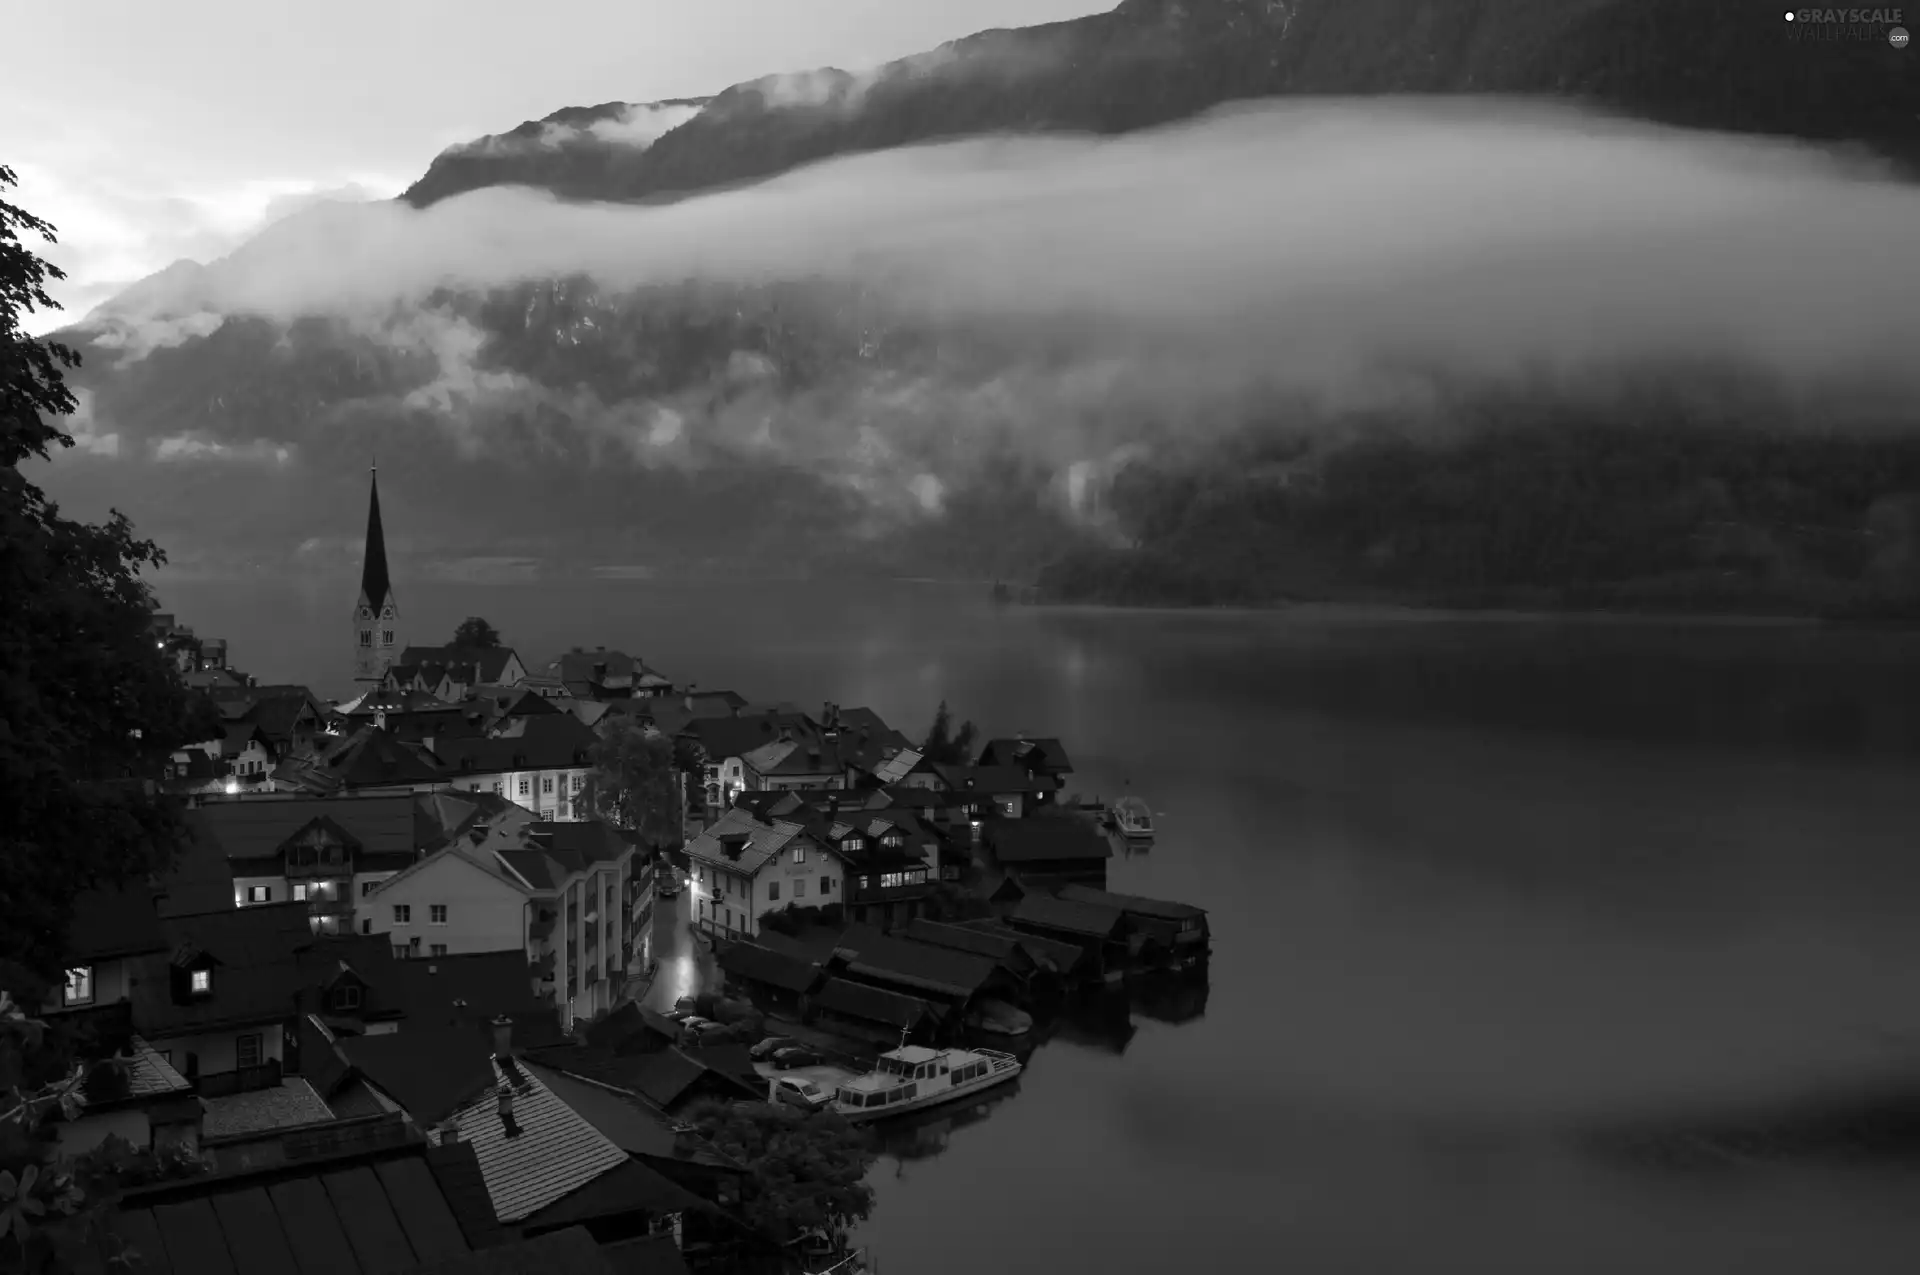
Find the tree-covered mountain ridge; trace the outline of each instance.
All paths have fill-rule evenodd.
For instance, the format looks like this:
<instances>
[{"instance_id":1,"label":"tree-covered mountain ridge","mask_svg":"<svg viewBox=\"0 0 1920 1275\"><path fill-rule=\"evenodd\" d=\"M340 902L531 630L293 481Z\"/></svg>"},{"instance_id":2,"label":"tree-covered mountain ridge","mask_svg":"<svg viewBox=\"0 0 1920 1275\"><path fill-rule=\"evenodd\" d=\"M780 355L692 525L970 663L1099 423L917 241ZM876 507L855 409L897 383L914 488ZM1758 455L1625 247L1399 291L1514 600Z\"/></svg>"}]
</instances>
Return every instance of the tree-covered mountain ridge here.
<instances>
[{"instance_id":1,"label":"tree-covered mountain ridge","mask_svg":"<svg viewBox=\"0 0 1920 1275\"><path fill-rule=\"evenodd\" d=\"M90 453L47 484L83 506L117 501L187 559L291 561L311 569L350 562L368 462L403 502L394 551L442 560L636 564L663 574L875 572L1037 580L1052 597L1125 602L1199 603L1358 595L1430 600L1822 610L1887 606L1913 464L1897 428L1853 429L1849 406L1817 428L1750 394L1679 377L1657 406L1599 408L1558 388L1521 407L1511 392L1466 386L1447 420L1301 420L1276 429L1277 411L1251 407L1233 445L1161 447L1106 468L1068 501L1063 459L1000 444L1011 425L956 421L1005 349L999 334L932 332L847 289L705 285L613 291L584 278L434 296L405 341L317 317L285 325L238 317L132 360L108 338L79 333ZM1795 42L1775 11L1736 14L1630 0L1131 0L1110 12L1044 26L983 33L867 73L827 70L766 77L705 98L574 107L443 153L404 197L417 208L488 186L535 186L568 200L664 201L759 181L830 157L994 131L1125 133L1185 119L1232 100L1308 94L1538 93L1674 125L1854 142L1897 158L1916 155L1910 54L1880 44ZM918 509L905 494L916 466L938 476L941 495ZM1165 418L1141 426L1177 439L1185 423Z\"/></svg>"}]
</instances>

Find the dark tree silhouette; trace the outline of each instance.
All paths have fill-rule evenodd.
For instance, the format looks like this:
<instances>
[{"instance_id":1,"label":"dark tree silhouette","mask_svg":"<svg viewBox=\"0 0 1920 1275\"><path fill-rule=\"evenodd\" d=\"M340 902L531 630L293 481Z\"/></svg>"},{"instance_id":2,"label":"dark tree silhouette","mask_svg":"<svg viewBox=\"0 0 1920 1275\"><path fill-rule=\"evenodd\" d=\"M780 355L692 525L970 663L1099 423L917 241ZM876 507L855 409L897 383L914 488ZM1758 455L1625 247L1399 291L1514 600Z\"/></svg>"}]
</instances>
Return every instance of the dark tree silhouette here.
<instances>
[{"instance_id":1,"label":"dark tree silhouette","mask_svg":"<svg viewBox=\"0 0 1920 1275\"><path fill-rule=\"evenodd\" d=\"M611 823L638 834L646 847L653 851L678 847L681 833L681 769L676 763L675 743L666 736L649 730L623 715L610 714L598 729L599 738L590 755L592 766L586 794L588 808Z\"/></svg>"},{"instance_id":2,"label":"dark tree silhouette","mask_svg":"<svg viewBox=\"0 0 1920 1275\"><path fill-rule=\"evenodd\" d=\"M948 704L943 700L939 704L933 721L922 743L921 751L928 760L940 764L964 765L971 761L978 734L976 726L970 721L966 721L955 730Z\"/></svg>"},{"instance_id":3,"label":"dark tree silhouette","mask_svg":"<svg viewBox=\"0 0 1920 1275\"><path fill-rule=\"evenodd\" d=\"M762 1103L724 1103L708 1101L689 1109L688 1119L716 1148L745 1165L748 1173L739 1213L744 1222L781 1244L812 1231L843 1232L869 1216L875 1195L864 1179L875 1157L867 1136L837 1115L804 1113L788 1107Z\"/></svg>"},{"instance_id":4,"label":"dark tree silhouette","mask_svg":"<svg viewBox=\"0 0 1920 1275\"><path fill-rule=\"evenodd\" d=\"M166 866L184 837L181 805L153 784L168 753L211 733L150 633L153 600L138 573L165 560L157 546L137 539L118 510L101 526L68 520L19 469L22 462L74 444L51 420L77 407L62 374L80 361L70 347L25 335L20 318L31 309L58 309L44 287L65 275L22 242L26 232L54 242L51 225L0 198L0 599L0 901L0 1142L1 1266L9 1270L71 1270L82 1247L97 1254L98 1222L115 1179L105 1160L63 1161L39 1128L40 1121L80 1099L90 1074L68 1056L69 1036L42 1026L31 1014L63 977L76 898L91 888L134 882ZM0 165L0 194L17 185L13 171Z\"/></svg>"},{"instance_id":5,"label":"dark tree silhouette","mask_svg":"<svg viewBox=\"0 0 1920 1275\"><path fill-rule=\"evenodd\" d=\"M469 649L491 649L501 646L501 634L483 617L471 616L464 619L454 632L452 646Z\"/></svg>"}]
</instances>

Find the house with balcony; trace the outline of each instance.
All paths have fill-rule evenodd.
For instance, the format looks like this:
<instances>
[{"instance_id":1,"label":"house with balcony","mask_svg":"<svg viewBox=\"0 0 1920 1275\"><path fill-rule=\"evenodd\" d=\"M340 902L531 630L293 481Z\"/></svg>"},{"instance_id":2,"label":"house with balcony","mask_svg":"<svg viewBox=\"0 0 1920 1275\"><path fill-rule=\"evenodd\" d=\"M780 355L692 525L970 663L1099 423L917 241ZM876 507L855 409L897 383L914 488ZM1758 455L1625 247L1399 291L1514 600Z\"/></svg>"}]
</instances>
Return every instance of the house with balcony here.
<instances>
[{"instance_id":1,"label":"house with balcony","mask_svg":"<svg viewBox=\"0 0 1920 1275\"><path fill-rule=\"evenodd\" d=\"M232 906L243 908L295 902L308 909L313 933L331 934L354 933L359 903L377 884L419 861L422 841L432 839L435 829L423 826L411 794L314 798L280 796L209 798L187 813L192 840L173 873L199 899L211 898L227 880ZM188 910L185 904L164 911Z\"/></svg>"},{"instance_id":2,"label":"house with balcony","mask_svg":"<svg viewBox=\"0 0 1920 1275\"><path fill-rule=\"evenodd\" d=\"M583 795L591 768L590 755L598 740L593 731L568 712L507 718L483 737L435 738L430 747L445 770L445 785L455 790L495 793L536 812L543 820L580 821L589 817Z\"/></svg>"},{"instance_id":3,"label":"house with balcony","mask_svg":"<svg viewBox=\"0 0 1920 1275\"><path fill-rule=\"evenodd\" d=\"M842 902L846 867L838 854L809 832L803 824L779 817L764 823L749 810L737 808L724 813L686 846L690 869L694 924L707 934L731 939L758 935L760 918L770 911L792 906L826 906Z\"/></svg>"},{"instance_id":4,"label":"house with balcony","mask_svg":"<svg viewBox=\"0 0 1920 1275\"><path fill-rule=\"evenodd\" d=\"M479 843L454 843L383 883L368 899L370 932L387 935L396 958L421 959L509 949L525 953L531 985L560 1011L563 1023L601 1013L619 1001L631 959L645 960L651 951L651 869L631 836L597 821L570 823L532 822Z\"/></svg>"},{"instance_id":5,"label":"house with balcony","mask_svg":"<svg viewBox=\"0 0 1920 1275\"><path fill-rule=\"evenodd\" d=\"M155 1051L205 1098L274 1087L279 1083L304 979L299 957L313 936L308 907L301 902L287 902L162 919L170 950L148 960L134 983L132 1012L135 1025Z\"/></svg>"}]
</instances>

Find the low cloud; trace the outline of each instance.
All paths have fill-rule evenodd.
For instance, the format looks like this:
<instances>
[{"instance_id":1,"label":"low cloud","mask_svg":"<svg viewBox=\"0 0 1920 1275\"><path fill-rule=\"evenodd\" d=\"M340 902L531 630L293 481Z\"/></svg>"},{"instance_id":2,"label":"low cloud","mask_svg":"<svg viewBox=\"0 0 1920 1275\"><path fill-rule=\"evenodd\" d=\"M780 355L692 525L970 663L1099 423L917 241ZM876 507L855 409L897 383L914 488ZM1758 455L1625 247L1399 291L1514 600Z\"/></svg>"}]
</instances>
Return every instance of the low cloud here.
<instances>
[{"instance_id":1,"label":"low cloud","mask_svg":"<svg viewBox=\"0 0 1920 1275\"><path fill-rule=\"evenodd\" d=\"M189 433L182 433L157 440L152 449L153 459L159 462L204 461L227 461L266 464L281 466L291 463L295 452L287 445L265 440L256 440L245 443L230 443Z\"/></svg>"},{"instance_id":2,"label":"low cloud","mask_svg":"<svg viewBox=\"0 0 1920 1275\"><path fill-rule=\"evenodd\" d=\"M1901 250L1920 211L1920 193L1865 165L1801 147L1598 120L1532 104L1379 99L1272 103L1221 111L1192 124L1118 138L1042 137L976 139L833 160L755 186L659 206L567 204L530 189L485 189L418 210L399 204L324 204L283 220L205 270L184 271L101 315L101 340L132 352L176 342L216 316L327 317L428 355L439 370L403 406L441 419L469 449L484 447L489 414L563 422L604 452L645 463L689 462L703 446L775 454L902 509L939 510L955 467L1003 445L1059 474L1062 504L1094 511L1100 481L1141 448L1245 421L1249 402L1376 403L1410 391L1432 371L1465 378L1602 375L1643 362L1730 362L1786 384L1905 387L1895 350L1920 324L1920 263ZM579 384L544 383L488 360L486 334L438 298L533 282L590 279L550 338L557 346L595 340L634 289L698 281L741 286L804 284L858 300L822 311L848 357L802 383L784 379L748 350L713 385L623 398ZM906 361L873 351L900 328L946 335Z\"/></svg>"}]
</instances>

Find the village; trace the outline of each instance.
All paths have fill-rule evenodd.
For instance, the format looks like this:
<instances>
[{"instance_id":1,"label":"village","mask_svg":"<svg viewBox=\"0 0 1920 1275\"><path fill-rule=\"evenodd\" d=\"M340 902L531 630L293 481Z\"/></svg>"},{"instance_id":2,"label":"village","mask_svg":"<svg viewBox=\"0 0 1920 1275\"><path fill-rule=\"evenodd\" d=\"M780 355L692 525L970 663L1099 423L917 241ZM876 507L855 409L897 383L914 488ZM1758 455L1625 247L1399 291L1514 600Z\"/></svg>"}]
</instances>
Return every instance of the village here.
<instances>
[{"instance_id":1,"label":"village","mask_svg":"<svg viewBox=\"0 0 1920 1275\"><path fill-rule=\"evenodd\" d=\"M236 1256L335 1250L381 1270L457 1269L460 1255L526 1245L527 1261L591 1271L854 1271L871 1260L846 1242L857 1208L769 1224L753 1161L716 1111L831 1124L909 1156L928 1117L959 1125L1012 1094L1035 1047L1055 1035L1126 1036L1131 1010L1179 1022L1204 1007L1210 934L1201 908L1108 891L1109 862L1151 844L1145 803L1083 801L1067 791L1074 765L1062 740L1034 735L977 740L941 708L917 741L861 706L766 704L676 681L622 650L581 646L529 665L478 617L441 646L404 646L375 488L350 638L357 694L342 702L240 673L226 645L156 611L152 639L197 696L219 733L173 754L160 783L186 800L189 838L169 870L141 886L84 894L68 941L73 967L39 1015L88 1035L97 1061L80 1101L53 1124L64 1151L80 1156L115 1138L197 1170L127 1192L115 1223L152 1270L252 1270Z\"/></svg>"}]
</instances>

